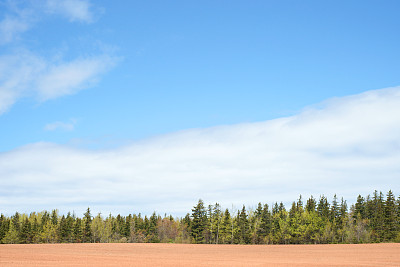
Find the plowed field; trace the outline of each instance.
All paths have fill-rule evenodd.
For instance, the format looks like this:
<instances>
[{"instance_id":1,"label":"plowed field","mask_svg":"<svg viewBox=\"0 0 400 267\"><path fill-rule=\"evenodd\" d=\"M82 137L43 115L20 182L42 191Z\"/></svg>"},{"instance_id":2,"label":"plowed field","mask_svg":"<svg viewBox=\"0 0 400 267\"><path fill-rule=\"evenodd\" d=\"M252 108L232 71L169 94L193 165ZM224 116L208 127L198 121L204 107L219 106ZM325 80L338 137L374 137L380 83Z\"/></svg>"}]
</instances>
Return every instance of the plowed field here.
<instances>
[{"instance_id":1,"label":"plowed field","mask_svg":"<svg viewBox=\"0 0 400 267\"><path fill-rule=\"evenodd\" d=\"M372 244L350 245L198 245L176 244L34 244L32 245L0 245L0 266L400 266L400 244Z\"/></svg>"}]
</instances>

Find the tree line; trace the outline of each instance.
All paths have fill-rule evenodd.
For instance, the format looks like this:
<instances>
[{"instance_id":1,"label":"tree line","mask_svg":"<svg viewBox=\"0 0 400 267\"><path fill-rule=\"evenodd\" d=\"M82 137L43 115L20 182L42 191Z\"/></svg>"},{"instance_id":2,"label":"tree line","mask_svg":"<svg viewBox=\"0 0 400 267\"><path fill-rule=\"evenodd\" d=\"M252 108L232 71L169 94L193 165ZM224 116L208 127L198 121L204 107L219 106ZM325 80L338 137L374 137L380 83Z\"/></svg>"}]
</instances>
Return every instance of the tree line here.
<instances>
[{"instance_id":1,"label":"tree line","mask_svg":"<svg viewBox=\"0 0 400 267\"><path fill-rule=\"evenodd\" d=\"M5 244L26 243L108 243L112 242L153 243L160 242L169 243L240 244L321 244L344 243L400 242L400 195L397 199L391 190L385 195L381 192L376 191L370 196L363 197L359 195L355 204L348 208L347 202L334 196L330 203L325 196L321 196L318 200L311 196L304 204L301 196L287 209L282 202L271 205L259 203L256 209L248 209L244 206L237 210L222 209L218 203L206 206L201 199L186 216L181 218L176 218L167 215L161 216L154 212L150 217L139 214L122 215L103 217L100 213L93 217L89 207L80 219L74 214L60 215L57 210L37 212L26 214L16 213L10 217L0 214L0 241Z\"/></svg>"}]
</instances>

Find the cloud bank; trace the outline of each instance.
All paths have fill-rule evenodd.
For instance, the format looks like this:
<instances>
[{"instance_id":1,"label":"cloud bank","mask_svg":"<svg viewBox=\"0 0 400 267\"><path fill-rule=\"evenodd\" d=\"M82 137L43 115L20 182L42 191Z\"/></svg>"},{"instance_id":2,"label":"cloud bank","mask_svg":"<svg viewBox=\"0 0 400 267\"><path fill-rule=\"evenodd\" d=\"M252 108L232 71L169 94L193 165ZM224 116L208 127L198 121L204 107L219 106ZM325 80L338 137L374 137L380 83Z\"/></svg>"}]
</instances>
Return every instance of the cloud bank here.
<instances>
[{"instance_id":1,"label":"cloud bank","mask_svg":"<svg viewBox=\"0 0 400 267\"><path fill-rule=\"evenodd\" d=\"M137 142L120 148L108 150L83 150L50 143L35 143L0 154L0 206L3 212L28 211L57 208L63 211L74 210L80 214L89 206L95 211L127 214L131 212L151 213L155 208L159 212L183 215L201 198L208 203L218 202L229 209L233 205L239 208L241 204L255 205L260 201L270 204L274 201L290 202L302 194L307 199L311 194L318 198L321 193L331 197L336 193L351 201L359 194L369 194L375 189L384 191L400 189L400 88L390 88L326 101L317 108L308 108L297 115L263 122L232 125L201 129L191 129Z\"/></svg>"}]
</instances>

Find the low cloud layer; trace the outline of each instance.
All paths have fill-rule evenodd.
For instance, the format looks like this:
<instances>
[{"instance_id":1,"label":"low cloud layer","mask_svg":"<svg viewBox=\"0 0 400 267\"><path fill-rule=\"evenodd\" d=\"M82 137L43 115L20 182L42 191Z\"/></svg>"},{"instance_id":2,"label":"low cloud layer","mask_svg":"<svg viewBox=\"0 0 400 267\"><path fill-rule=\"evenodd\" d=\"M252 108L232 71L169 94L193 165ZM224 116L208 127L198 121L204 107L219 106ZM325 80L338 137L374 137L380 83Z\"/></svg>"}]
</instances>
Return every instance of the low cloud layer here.
<instances>
[{"instance_id":1,"label":"low cloud layer","mask_svg":"<svg viewBox=\"0 0 400 267\"><path fill-rule=\"evenodd\" d=\"M240 204L255 205L260 201L270 204L274 201L291 202L301 194L306 198L312 194L316 197L323 193L330 198L336 193L351 201L359 194L366 195L376 189L386 191L400 189L400 88L390 88L327 101L316 108L309 108L297 115L263 122L187 130L137 142L121 148L108 150L82 150L49 143L35 143L0 154L0 206L3 212L28 211L57 208L63 212L73 210L80 214L89 206L95 211L119 213L126 214L132 212L150 213L154 210L181 215L186 212L201 198L207 203L218 202L229 209L232 205L240 208Z\"/></svg>"}]
</instances>

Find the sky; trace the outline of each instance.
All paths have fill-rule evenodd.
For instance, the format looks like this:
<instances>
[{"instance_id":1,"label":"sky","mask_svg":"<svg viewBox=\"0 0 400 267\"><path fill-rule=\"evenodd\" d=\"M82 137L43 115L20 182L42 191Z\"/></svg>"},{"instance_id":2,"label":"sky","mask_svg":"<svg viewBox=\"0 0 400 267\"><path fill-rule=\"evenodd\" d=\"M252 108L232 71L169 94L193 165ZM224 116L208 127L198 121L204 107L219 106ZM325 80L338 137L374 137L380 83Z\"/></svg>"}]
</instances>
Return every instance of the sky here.
<instances>
[{"instance_id":1,"label":"sky","mask_svg":"<svg viewBox=\"0 0 400 267\"><path fill-rule=\"evenodd\" d=\"M137 213L150 214L154 211L182 216L201 198L208 204L218 202L225 208L240 208L243 203L252 208L259 202L271 204L276 201L289 205L301 195L305 198L324 195L331 199L335 193L353 203L358 194L365 196L375 190L400 194L400 68L399 1L122 1L50 0L22 1L0 0L0 212L10 215L14 213L58 209L62 212L74 211L79 215L89 206L95 212L121 214Z\"/></svg>"}]
</instances>

